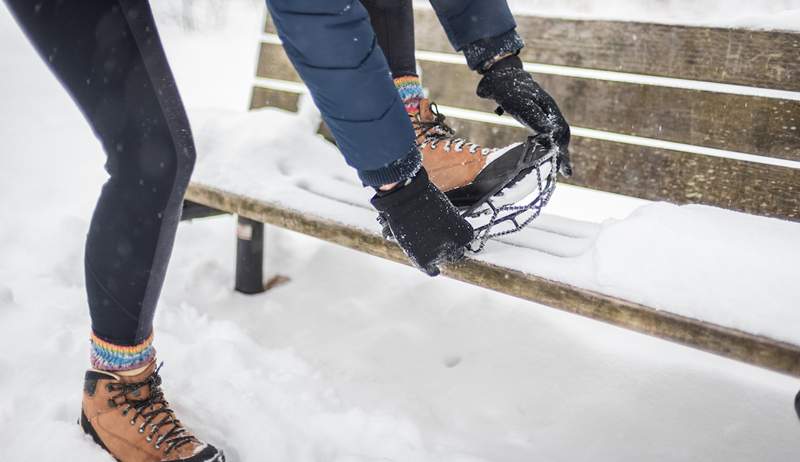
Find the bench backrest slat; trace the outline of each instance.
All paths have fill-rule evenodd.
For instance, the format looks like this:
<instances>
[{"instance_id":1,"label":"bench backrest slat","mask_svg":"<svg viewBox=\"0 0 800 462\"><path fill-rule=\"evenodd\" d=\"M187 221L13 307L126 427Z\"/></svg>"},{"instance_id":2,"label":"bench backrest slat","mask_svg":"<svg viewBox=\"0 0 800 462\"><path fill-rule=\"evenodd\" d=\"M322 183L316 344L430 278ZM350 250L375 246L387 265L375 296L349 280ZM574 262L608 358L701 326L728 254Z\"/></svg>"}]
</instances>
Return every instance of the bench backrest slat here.
<instances>
[{"instance_id":1,"label":"bench backrest slat","mask_svg":"<svg viewBox=\"0 0 800 462\"><path fill-rule=\"evenodd\" d=\"M576 20L527 16L517 16L518 27L525 39L527 45L522 54L523 60L538 63L622 72L795 91L800 91L800 34L791 32L761 31L741 29L698 27L601 20ZM421 50L448 52L452 50L433 12L428 9L416 9L415 14L418 34L417 47Z\"/></svg>"},{"instance_id":2,"label":"bench backrest slat","mask_svg":"<svg viewBox=\"0 0 800 462\"><path fill-rule=\"evenodd\" d=\"M800 161L800 129L792 130L791 126L800 127L800 102L760 97L737 95L562 76L537 75L537 80L556 100L571 124L580 127L726 150ZM424 79L425 84L440 104L488 112L496 107L489 101L477 98L474 93L480 77L464 66L421 60L420 65Z\"/></svg>"}]
</instances>

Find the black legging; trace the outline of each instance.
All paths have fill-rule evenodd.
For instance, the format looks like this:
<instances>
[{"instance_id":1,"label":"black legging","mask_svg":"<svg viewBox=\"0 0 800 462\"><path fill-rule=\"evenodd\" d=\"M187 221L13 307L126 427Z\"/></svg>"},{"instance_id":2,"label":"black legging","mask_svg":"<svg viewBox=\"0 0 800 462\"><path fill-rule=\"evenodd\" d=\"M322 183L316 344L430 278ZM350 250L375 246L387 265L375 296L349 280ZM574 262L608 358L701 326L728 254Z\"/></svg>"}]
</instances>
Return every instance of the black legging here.
<instances>
[{"instance_id":1,"label":"black legging","mask_svg":"<svg viewBox=\"0 0 800 462\"><path fill-rule=\"evenodd\" d=\"M195 151L189 124L163 50L147 0L5 0L9 7L35 47L78 105L102 144L107 156L106 168L110 176L103 188L88 233L85 258L86 283L94 333L103 339L118 345L135 345L150 337L152 322L180 217L182 199L194 165ZM52 152L52 156L80 154Z\"/></svg>"},{"instance_id":2,"label":"black legging","mask_svg":"<svg viewBox=\"0 0 800 462\"><path fill-rule=\"evenodd\" d=\"M378 42L385 55L394 78L417 75L415 51L414 21L412 0L360 0L370 14L370 21L377 37Z\"/></svg>"}]
</instances>

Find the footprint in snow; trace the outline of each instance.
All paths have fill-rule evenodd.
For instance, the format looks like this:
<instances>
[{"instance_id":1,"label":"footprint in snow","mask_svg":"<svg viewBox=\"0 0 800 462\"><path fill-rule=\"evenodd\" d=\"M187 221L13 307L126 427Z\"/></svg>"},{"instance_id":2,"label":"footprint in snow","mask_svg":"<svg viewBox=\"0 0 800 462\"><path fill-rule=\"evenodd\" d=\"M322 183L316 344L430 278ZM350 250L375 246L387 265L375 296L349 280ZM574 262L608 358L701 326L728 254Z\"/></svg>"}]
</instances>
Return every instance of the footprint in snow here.
<instances>
[{"instance_id":1,"label":"footprint in snow","mask_svg":"<svg viewBox=\"0 0 800 462\"><path fill-rule=\"evenodd\" d=\"M443 361L443 365L448 368L453 368L457 366L461 363L462 359L460 356L447 356L449 357L445 357Z\"/></svg>"},{"instance_id":2,"label":"footprint in snow","mask_svg":"<svg viewBox=\"0 0 800 462\"><path fill-rule=\"evenodd\" d=\"M0 306L10 305L10 304L14 303L14 296L12 290L8 288L4 287L0 287Z\"/></svg>"}]
</instances>

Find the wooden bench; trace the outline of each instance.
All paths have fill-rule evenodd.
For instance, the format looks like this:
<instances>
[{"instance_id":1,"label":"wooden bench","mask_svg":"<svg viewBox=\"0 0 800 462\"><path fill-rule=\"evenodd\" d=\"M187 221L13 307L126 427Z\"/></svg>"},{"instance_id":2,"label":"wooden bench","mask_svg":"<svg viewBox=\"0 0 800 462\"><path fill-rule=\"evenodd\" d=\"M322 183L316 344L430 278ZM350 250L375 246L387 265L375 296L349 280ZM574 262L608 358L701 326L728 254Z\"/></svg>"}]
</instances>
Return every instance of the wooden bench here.
<instances>
[{"instance_id":1,"label":"wooden bench","mask_svg":"<svg viewBox=\"0 0 800 462\"><path fill-rule=\"evenodd\" d=\"M565 182L581 187L676 204L698 203L787 220L800 221L800 33L674 26L627 22L573 20L519 16L519 30L528 44L521 56L543 86L553 94L574 127L572 149L575 175ZM471 258L445 269L443 274L452 278L800 378L800 345L656 309L477 258ZM288 206L278 198L253 198L206 184L193 183L188 191L186 219L218 212L237 214L244 233L240 233L237 289L252 293L264 291L262 268L263 222L405 264L406 258L396 245L381 238L377 229L367 229L325 213L312 213ZM501 146L521 140L527 134L515 121L492 114L493 105L474 96L478 77L468 70L461 56L452 51L431 9L416 9L418 58L425 84L457 130L484 145ZM266 20L251 108L270 106L295 111L305 88L285 55L271 22Z\"/></svg>"}]
</instances>

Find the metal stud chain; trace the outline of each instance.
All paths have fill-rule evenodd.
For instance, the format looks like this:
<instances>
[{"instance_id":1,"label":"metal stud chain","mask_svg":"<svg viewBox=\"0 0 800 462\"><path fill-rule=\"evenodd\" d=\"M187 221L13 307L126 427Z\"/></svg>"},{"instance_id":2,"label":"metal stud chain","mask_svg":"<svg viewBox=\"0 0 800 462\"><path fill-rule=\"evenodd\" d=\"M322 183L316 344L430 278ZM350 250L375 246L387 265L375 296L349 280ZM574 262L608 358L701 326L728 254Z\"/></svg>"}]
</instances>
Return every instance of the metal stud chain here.
<instances>
[{"instance_id":1,"label":"metal stud chain","mask_svg":"<svg viewBox=\"0 0 800 462\"><path fill-rule=\"evenodd\" d=\"M519 232L540 216L541 212L550 200L555 190L558 172L558 155L551 154L542 158L534 167L537 180L537 196L525 205L508 204L498 207L493 204L491 199L486 202L487 208L465 215L465 218L478 218L491 213L491 217L488 223L475 229L475 238L469 246L470 251L477 254L483 250L489 240ZM493 232L494 227L510 221L514 227L508 230ZM523 222L518 220L519 216L527 212L532 212ZM541 168L549 165L550 169L545 177L542 173Z\"/></svg>"}]
</instances>

